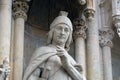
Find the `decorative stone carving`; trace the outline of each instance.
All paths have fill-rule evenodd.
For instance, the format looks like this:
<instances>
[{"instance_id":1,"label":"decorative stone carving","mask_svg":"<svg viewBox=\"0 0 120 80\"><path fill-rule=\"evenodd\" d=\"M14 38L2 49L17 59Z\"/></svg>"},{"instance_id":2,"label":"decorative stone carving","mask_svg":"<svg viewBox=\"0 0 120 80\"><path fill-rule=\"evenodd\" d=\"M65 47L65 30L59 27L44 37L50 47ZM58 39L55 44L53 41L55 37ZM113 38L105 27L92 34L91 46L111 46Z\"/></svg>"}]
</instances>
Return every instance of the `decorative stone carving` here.
<instances>
[{"instance_id":1,"label":"decorative stone carving","mask_svg":"<svg viewBox=\"0 0 120 80\"><path fill-rule=\"evenodd\" d=\"M82 77L81 70L82 70L80 65L76 63L74 59L69 55L67 51L69 50L69 46L72 40L72 33L73 29L72 28L72 24L70 20L66 15L67 13L62 11L60 15L56 18L55 19L50 26L50 30L48 34L48 39L47 46L41 47L37 49L31 58L30 62L25 72L23 80L55 80L83 80L83 75Z\"/></svg>"},{"instance_id":2,"label":"decorative stone carving","mask_svg":"<svg viewBox=\"0 0 120 80\"><path fill-rule=\"evenodd\" d=\"M0 80L6 80L8 77L10 73L10 68L9 63L7 59L8 58L5 58L2 65L0 65Z\"/></svg>"},{"instance_id":3,"label":"decorative stone carving","mask_svg":"<svg viewBox=\"0 0 120 80\"><path fill-rule=\"evenodd\" d=\"M112 13L113 17L115 15L120 15L120 0L112 0Z\"/></svg>"},{"instance_id":4,"label":"decorative stone carving","mask_svg":"<svg viewBox=\"0 0 120 80\"><path fill-rule=\"evenodd\" d=\"M18 1L14 1L13 4L13 11L14 13L13 14L15 18L20 17L24 18L26 21L27 17L26 12L27 12L29 7L27 3L26 2Z\"/></svg>"},{"instance_id":5,"label":"decorative stone carving","mask_svg":"<svg viewBox=\"0 0 120 80\"><path fill-rule=\"evenodd\" d=\"M78 0L78 1L81 5L85 5L86 4L86 0Z\"/></svg>"},{"instance_id":6,"label":"decorative stone carving","mask_svg":"<svg viewBox=\"0 0 120 80\"><path fill-rule=\"evenodd\" d=\"M113 22L114 25L117 29L118 36L120 37L120 0L112 0L112 10Z\"/></svg>"},{"instance_id":7,"label":"decorative stone carving","mask_svg":"<svg viewBox=\"0 0 120 80\"><path fill-rule=\"evenodd\" d=\"M120 38L120 15L115 15L117 16L113 16L113 23L117 30L118 35Z\"/></svg>"},{"instance_id":8,"label":"decorative stone carving","mask_svg":"<svg viewBox=\"0 0 120 80\"><path fill-rule=\"evenodd\" d=\"M75 31L73 35L75 39L79 37L81 37L85 39L86 37L86 32L85 32L87 28L85 24L85 21L82 19L78 19L80 18L76 19L75 18L73 25L74 23Z\"/></svg>"},{"instance_id":9,"label":"decorative stone carving","mask_svg":"<svg viewBox=\"0 0 120 80\"><path fill-rule=\"evenodd\" d=\"M90 8L86 9L85 8L84 14L86 18L90 19L94 18L95 14L95 10L93 9L88 9Z\"/></svg>"},{"instance_id":10,"label":"decorative stone carving","mask_svg":"<svg viewBox=\"0 0 120 80\"><path fill-rule=\"evenodd\" d=\"M104 27L99 30L100 31L99 36L100 34L100 45L103 46L107 46L112 47L113 46L112 41L111 41L114 35L114 33L110 27Z\"/></svg>"}]
</instances>

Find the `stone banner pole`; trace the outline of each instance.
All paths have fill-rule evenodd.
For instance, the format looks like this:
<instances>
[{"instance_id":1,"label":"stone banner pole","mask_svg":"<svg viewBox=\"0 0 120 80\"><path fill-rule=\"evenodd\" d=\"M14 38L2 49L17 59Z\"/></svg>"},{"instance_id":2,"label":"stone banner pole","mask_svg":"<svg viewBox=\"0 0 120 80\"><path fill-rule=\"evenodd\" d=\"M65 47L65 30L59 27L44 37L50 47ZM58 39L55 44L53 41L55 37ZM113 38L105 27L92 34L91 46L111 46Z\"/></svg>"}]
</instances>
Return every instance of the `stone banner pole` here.
<instances>
[{"instance_id":1,"label":"stone banner pole","mask_svg":"<svg viewBox=\"0 0 120 80\"><path fill-rule=\"evenodd\" d=\"M103 68L104 80L113 80L112 75L112 66L111 57L111 53L112 41L111 41L113 37L114 34L111 28L109 27L104 27L100 29L100 44L102 48L103 58Z\"/></svg>"},{"instance_id":2,"label":"stone banner pole","mask_svg":"<svg viewBox=\"0 0 120 80\"><path fill-rule=\"evenodd\" d=\"M74 19L74 24L75 30L74 34L73 34L75 42L75 58L76 62L80 64L82 67L83 71L82 71L84 76L86 76L86 55L85 48L85 44L86 32L85 34L86 28L85 21L82 19L76 19L75 21Z\"/></svg>"},{"instance_id":3,"label":"stone banner pole","mask_svg":"<svg viewBox=\"0 0 120 80\"><path fill-rule=\"evenodd\" d=\"M14 75L13 73L14 77L14 80L22 80L23 70L23 62L24 48L24 32L25 22L27 18L26 12L28 11L28 6L26 2L19 1L15 1L13 4L13 9L14 13L13 14L15 19L14 24L15 25L14 28Z\"/></svg>"},{"instance_id":4,"label":"stone banner pole","mask_svg":"<svg viewBox=\"0 0 120 80\"><path fill-rule=\"evenodd\" d=\"M86 46L87 50L86 48L87 54L86 53L87 57L87 67L88 65L87 70L87 79L90 80L103 80L101 68L100 59L99 43L99 41L98 26L96 25L95 18L95 4L96 0L87 0L87 7L84 12L86 18L86 22L88 27L87 34L87 48Z\"/></svg>"}]
</instances>

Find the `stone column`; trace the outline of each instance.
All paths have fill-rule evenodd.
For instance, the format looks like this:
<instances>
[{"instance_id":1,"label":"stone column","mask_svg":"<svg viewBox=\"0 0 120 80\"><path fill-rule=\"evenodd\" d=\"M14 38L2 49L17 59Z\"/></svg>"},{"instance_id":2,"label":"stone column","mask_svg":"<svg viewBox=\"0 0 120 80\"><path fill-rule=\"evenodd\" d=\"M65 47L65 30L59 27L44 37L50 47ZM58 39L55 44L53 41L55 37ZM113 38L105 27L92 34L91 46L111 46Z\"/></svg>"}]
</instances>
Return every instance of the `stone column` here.
<instances>
[{"instance_id":1,"label":"stone column","mask_svg":"<svg viewBox=\"0 0 120 80\"><path fill-rule=\"evenodd\" d=\"M76 19L75 21L74 19L74 24L75 30L74 34L73 34L75 42L75 58L78 64L79 63L82 67L83 71L83 75L86 76L86 55L85 48L85 44L86 32L85 34L86 28L85 21L82 19Z\"/></svg>"},{"instance_id":2,"label":"stone column","mask_svg":"<svg viewBox=\"0 0 120 80\"><path fill-rule=\"evenodd\" d=\"M13 65L14 52L14 18L12 16L12 24L11 29L12 27L11 32L11 41L10 54L10 63L11 69L10 80L13 80L13 68L14 70Z\"/></svg>"},{"instance_id":3,"label":"stone column","mask_svg":"<svg viewBox=\"0 0 120 80\"><path fill-rule=\"evenodd\" d=\"M25 22L27 18L26 12L28 11L28 6L26 2L19 1L15 1L13 4L13 12L15 13L13 13L15 21L14 19L14 75L13 73L14 77L14 80L22 80L23 70L23 61L24 47L24 32Z\"/></svg>"},{"instance_id":4,"label":"stone column","mask_svg":"<svg viewBox=\"0 0 120 80\"><path fill-rule=\"evenodd\" d=\"M0 64L2 64L4 59L6 58L9 59L10 50L10 46L11 32L11 12L12 0L0 0Z\"/></svg>"},{"instance_id":5,"label":"stone column","mask_svg":"<svg viewBox=\"0 0 120 80\"><path fill-rule=\"evenodd\" d=\"M85 9L84 13L86 18L86 22L88 27L87 34L87 50L86 48L87 54L86 53L87 57L87 67L88 65L87 70L87 79L90 80L103 80L102 75L101 67L100 62L100 58L99 43L99 39L98 30L98 26L96 25L95 18L95 9L94 9L95 7L92 5L90 5L86 8L88 9ZM88 0L86 1L92 1L89 3L95 4L95 0ZM89 4L88 2L87 5ZM91 7L93 6L93 8Z\"/></svg>"},{"instance_id":6,"label":"stone column","mask_svg":"<svg viewBox=\"0 0 120 80\"><path fill-rule=\"evenodd\" d=\"M0 79L3 80L1 79L8 80L8 78L7 71L11 69L9 69L10 67L9 66L9 62L10 48L11 33L11 14L12 4L12 0L0 0L0 73L1 71L0 75ZM2 75L6 77L2 78Z\"/></svg>"},{"instance_id":7,"label":"stone column","mask_svg":"<svg viewBox=\"0 0 120 80\"><path fill-rule=\"evenodd\" d=\"M113 37L114 34L113 33L112 29L109 27L104 27L100 29L100 44L102 48L103 58L103 70L104 80L113 80L112 75L112 68L111 57L111 53L112 41L111 41Z\"/></svg>"}]
</instances>

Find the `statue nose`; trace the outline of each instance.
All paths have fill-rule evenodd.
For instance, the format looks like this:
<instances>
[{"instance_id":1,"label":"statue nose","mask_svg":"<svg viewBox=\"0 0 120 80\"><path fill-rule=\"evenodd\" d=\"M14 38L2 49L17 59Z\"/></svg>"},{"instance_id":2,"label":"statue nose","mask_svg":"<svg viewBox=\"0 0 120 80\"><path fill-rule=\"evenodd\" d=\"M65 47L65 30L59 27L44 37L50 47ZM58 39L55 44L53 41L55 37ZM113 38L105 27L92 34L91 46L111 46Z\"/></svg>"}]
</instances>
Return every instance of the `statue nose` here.
<instances>
[{"instance_id":1,"label":"statue nose","mask_svg":"<svg viewBox=\"0 0 120 80\"><path fill-rule=\"evenodd\" d=\"M65 35L65 32L63 28L61 31L62 36L64 33Z\"/></svg>"}]
</instances>

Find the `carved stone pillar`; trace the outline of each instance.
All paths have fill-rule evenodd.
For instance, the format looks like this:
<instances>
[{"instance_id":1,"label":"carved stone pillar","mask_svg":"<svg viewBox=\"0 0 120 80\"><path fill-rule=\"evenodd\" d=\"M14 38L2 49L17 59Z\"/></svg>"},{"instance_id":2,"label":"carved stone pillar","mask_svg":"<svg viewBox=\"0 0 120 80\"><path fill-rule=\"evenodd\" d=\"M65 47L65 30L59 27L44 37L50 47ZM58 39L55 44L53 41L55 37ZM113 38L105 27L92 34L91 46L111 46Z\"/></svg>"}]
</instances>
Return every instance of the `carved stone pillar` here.
<instances>
[{"instance_id":1,"label":"carved stone pillar","mask_svg":"<svg viewBox=\"0 0 120 80\"><path fill-rule=\"evenodd\" d=\"M11 32L11 11L12 7L11 9L12 5L12 0L0 0L0 69L2 65L3 66L5 65L3 63L4 61L3 60L7 59L8 61L9 64L9 58L10 50L10 46ZM3 67L2 68L5 69Z\"/></svg>"},{"instance_id":2,"label":"carved stone pillar","mask_svg":"<svg viewBox=\"0 0 120 80\"><path fill-rule=\"evenodd\" d=\"M15 20L14 21L14 75L13 73L14 77L14 80L22 80L23 70L23 61L24 47L24 30L25 22L27 18L26 12L28 11L28 6L26 2L19 1L15 1L14 3L13 1L13 13L14 11L13 15Z\"/></svg>"},{"instance_id":3,"label":"carved stone pillar","mask_svg":"<svg viewBox=\"0 0 120 80\"><path fill-rule=\"evenodd\" d=\"M73 37L74 35L75 45L75 58L78 63L82 66L83 71L83 75L86 76L86 55L85 48L85 44L86 32L85 34L86 28L85 21L82 19L76 19L74 22L75 31Z\"/></svg>"},{"instance_id":4,"label":"carved stone pillar","mask_svg":"<svg viewBox=\"0 0 120 80\"><path fill-rule=\"evenodd\" d=\"M102 75L101 67L100 62L100 58L99 43L99 39L98 30L98 26L96 26L95 18L95 14L94 5L93 8L91 6L93 5L89 5L88 7L87 5L87 9L85 9L84 13L86 18L86 22L88 27L87 34L87 48L86 46L87 50L86 49L87 53L86 56L87 54L87 67L88 65L87 70L87 76L88 80L103 80ZM92 1L89 3L95 4L95 1L91 0L89 1ZM88 0L86 0L88 1L90 0ZM87 4L89 4L88 2Z\"/></svg>"},{"instance_id":5,"label":"carved stone pillar","mask_svg":"<svg viewBox=\"0 0 120 80\"><path fill-rule=\"evenodd\" d=\"M103 68L104 80L113 80L112 77L112 69L111 56L111 49L110 48L112 47L112 43L111 39L112 39L114 34L113 33L112 29L109 27L102 27L104 28L100 29L100 44L102 48L103 58Z\"/></svg>"}]
</instances>

